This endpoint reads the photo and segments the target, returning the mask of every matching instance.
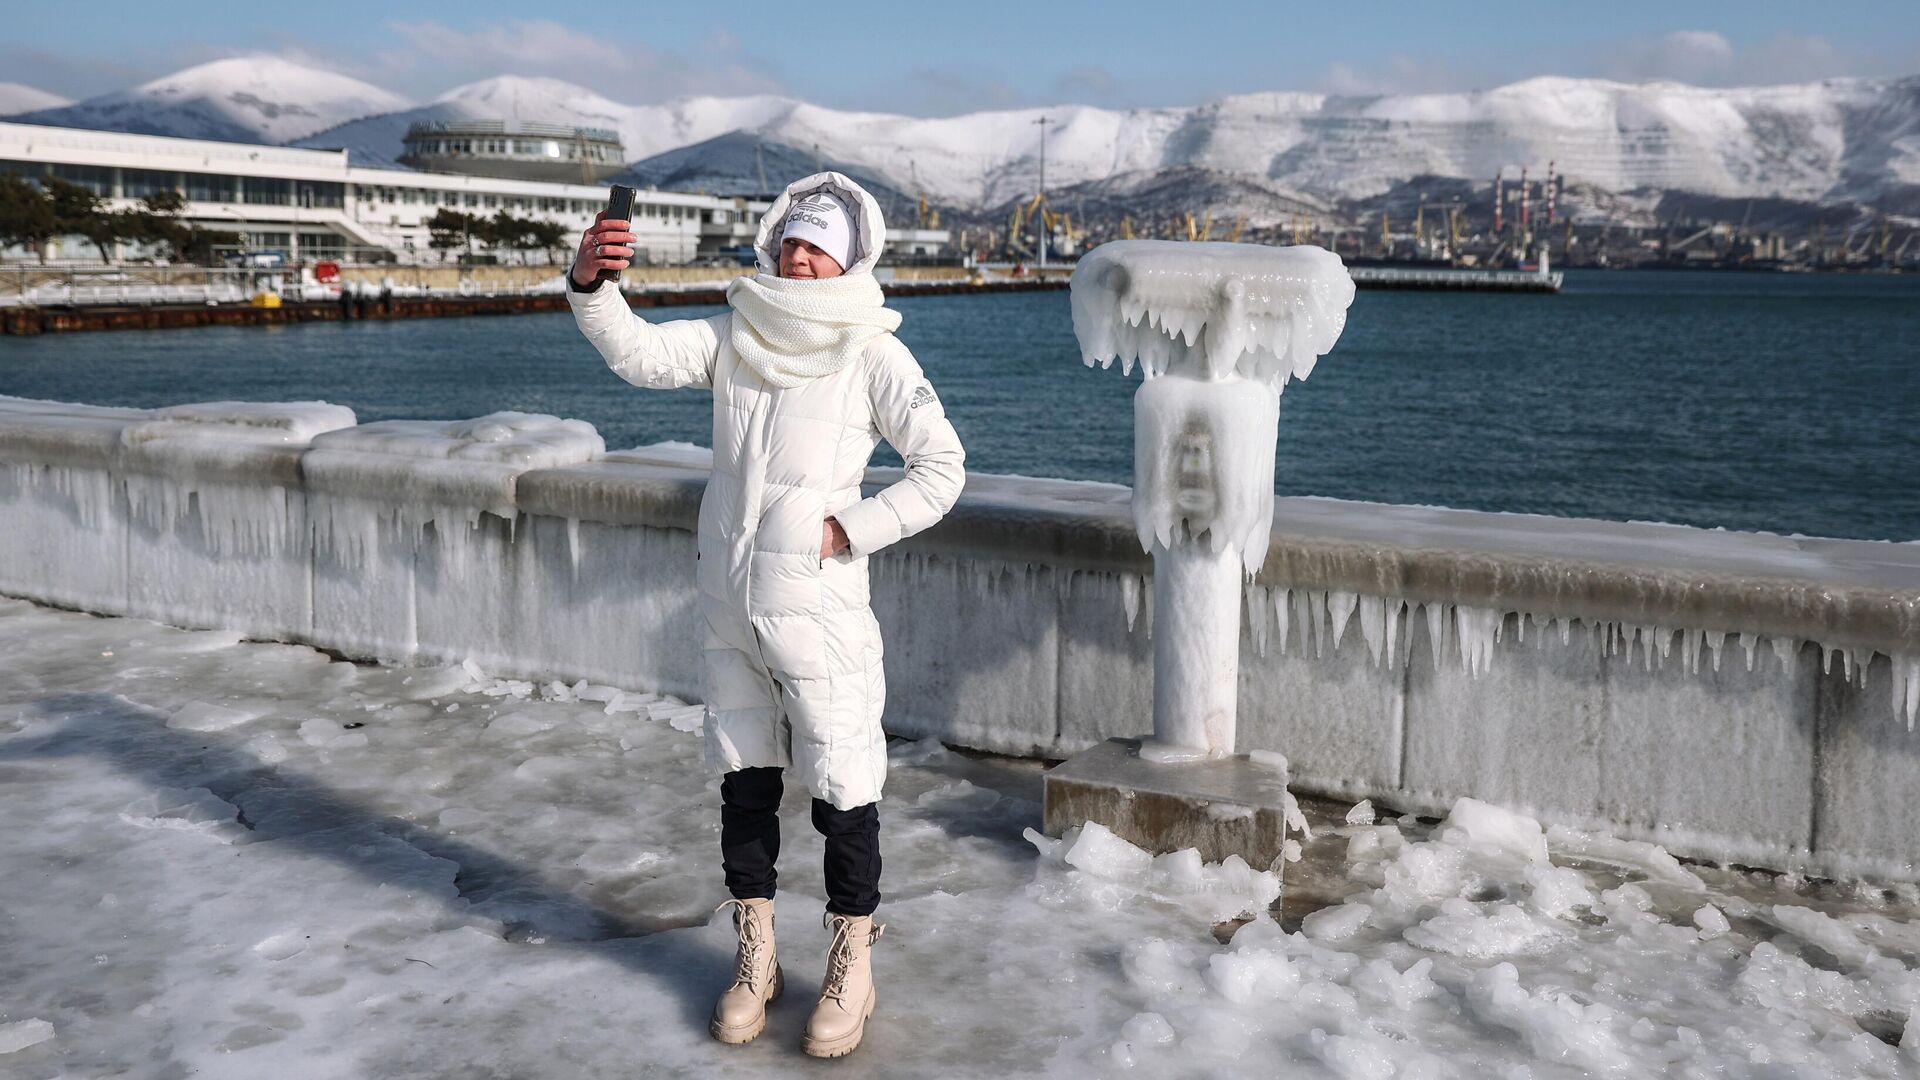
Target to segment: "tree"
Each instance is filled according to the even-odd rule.
[[[498,210],[491,223],[494,237],[494,244],[510,252],[518,250],[523,251],[534,245],[529,236],[532,221],[514,216],[504,208]]]
[[[565,225],[555,221],[542,219],[529,223],[529,237],[533,245],[547,252],[551,261],[556,264],[567,260],[566,250],[570,237],[570,232]]]
[[[51,200],[42,188],[21,176],[9,173],[0,173],[0,249],[18,244],[35,249],[41,262],[46,262],[46,242],[57,234],[57,222]]]
[[[52,204],[57,235],[80,235],[93,243],[100,252],[103,261],[112,261],[108,247],[118,238],[125,224],[118,215],[104,208],[102,197],[84,186],[50,176],[44,178],[43,183]]]
[[[498,233],[496,227],[496,219],[491,217],[476,216],[471,220],[470,234],[471,238],[480,242],[491,249],[498,243]],[[469,256],[473,254],[470,243],[468,251]]]
[[[122,238],[153,248],[165,248],[171,260],[186,261],[182,250],[188,243],[189,226],[179,220],[186,203],[183,195],[173,189],[161,189],[144,196],[140,205],[119,212]]]
[[[211,265],[218,261],[217,251],[221,248],[236,249],[242,246],[242,238],[238,232],[202,229],[196,226],[176,224],[165,239],[173,260],[198,265]]]
[[[470,255],[474,222],[472,217],[465,213],[442,206],[427,223],[430,230],[429,247],[442,252],[442,261],[444,261],[444,251],[463,246]]]

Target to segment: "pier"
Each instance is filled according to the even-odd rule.
[[[1447,291],[1541,292],[1556,293],[1562,288],[1563,274],[1557,270],[1545,273],[1520,270],[1480,270],[1476,269],[1354,266],[1347,269],[1358,288]]]
[[[378,295],[362,282],[360,292],[330,299],[283,300],[273,306],[255,306],[231,282],[166,285],[140,282],[119,286],[75,286],[67,288],[63,303],[31,302],[32,296],[0,297],[0,334],[15,335],[107,330],[279,325],[304,322],[529,314],[569,310],[565,294],[550,285],[506,285],[480,290],[403,286],[390,295]],[[1356,286],[1365,289],[1554,293],[1560,290],[1564,274],[1511,270],[1360,266],[1348,268]],[[887,296],[965,295],[1058,290],[1068,287],[1065,274],[1040,272],[1026,278],[990,277],[982,282],[956,271],[952,277],[921,276],[882,282]],[[630,304],[636,308],[724,304],[728,275],[707,280],[647,281],[625,289]]]
[[[565,293],[554,291],[510,291],[473,295],[352,295],[333,300],[285,301],[271,307],[242,303],[162,303],[0,306],[0,333],[15,335],[108,330],[277,325],[303,322],[503,315],[569,311]],[[886,283],[883,287],[889,297],[1026,292],[1065,289],[1064,279],[1033,279],[976,283],[959,278]],[[715,281],[677,285],[658,285],[625,293],[631,307],[643,308],[725,304],[725,282]]]

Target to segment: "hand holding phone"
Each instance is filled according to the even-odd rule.
[[[576,281],[581,271],[593,271],[593,279],[616,280],[621,270],[628,266],[634,251],[632,245],[635,238],[629,230],[637,190],[621,185],[613,185],[607,209],[599,214],[595,223],[586,230],[577,256]]]

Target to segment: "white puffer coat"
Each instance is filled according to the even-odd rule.
[[[567,292],[578,326],[619,376],[645,388],[712,388],[714,466],[699,509],[697,581],[705,619],[706,760],[721,772],[756,766],[784,766],[816,796],[843,810],[879,800],[887,765],[882,720],[885,690],[880,631],[869,605],[868,556],[933,524],[952,508],[964,484],[964,450],[936,394],[907,347],[885,332],[842,369],[786,389],[770,385],[738,357],[728,338],[732,311],[702,319],[649,324],[631,310],[615,289],[601,286],[592,292]],[[793,201],[823,187],[842,195],[857,212],[854,274],[870,274],[883,246],[884,222],[873,196],[838,172],[823,172],[790,184],[762,219],[756,243],[760,271],[776,275],[784,216]],[[905,460],[905,478],[863,500],[859,487],[872,452],[883,436]],[[850,550],[825,561],[820,558],[823,521],[836,517],[850,541]]]

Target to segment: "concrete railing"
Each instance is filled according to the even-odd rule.
[[[1270,557],[1249,587],[1240,676],[1240,748],[1286,753],[1297,788],[1433,814],[1468,794],[1558,823],[1658,842],[1681,854],[1825,874],[1920,880],[1920,737],[1908,728],[1920,681],[1920,547],[1308,499],[1278,499]],[[666,444],[607,454],[586,424],[510,413],[470,421],[359,424],[332,407],[210,405],[146,411],[0,399],[0,592],[66,607],[214,628],[402,663],[474,662],[496,676],[602,682],[699,698],[701,633],[693,585],[694,527],[707,469],[704,449]],[[885,634],[889,731],[1005,753],[1053,758],[1151,726],[1150,561],[1139,548],[1124,486],[974,474],[947,521],[872,558],[874,607]],[[871,469],[869,491],[899,474]]]

